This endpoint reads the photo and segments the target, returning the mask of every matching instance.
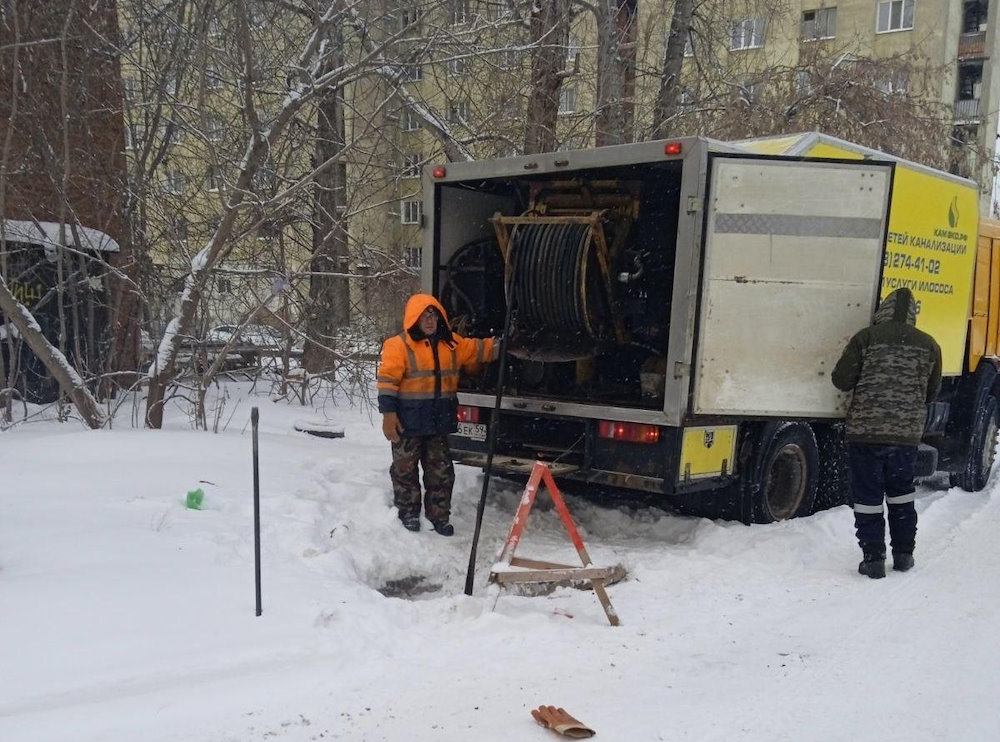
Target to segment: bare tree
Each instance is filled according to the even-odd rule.
[[[668,37],[665,44],[659,89],[653,114],[652,131],[654,137],[663,138],[669,135],[668,123],[677,113],[681,103],[682,87],[681,76],[686,50],[690,42],[692,21],[696,0],[675,0]]]
[[[532,9],[530,21],[532,50],[531,59],[531,81],[528,96],[524,153],[553,152],[559,145],[557,126],[561,85],[566,73],[564,69],[567,59],[566,48],[568,44],[571,19],[571,0],[552,0],[551,2],[536,4]]]
[[[595,125],[595,145],[602,146],[629,142],[634,140],[636,68],[636,43],[638,28],[638,0],[596,0],[593,6],[597,31],[597,70]]]

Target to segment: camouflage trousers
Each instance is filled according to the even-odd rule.
[[[420,515],[421,493],[418,471],[418,463],[423,472],[424,498],[424,513],[431,522],[448,522],[450,515],[450,505],[455,476],[453,464],[446,435],[402,437],[399,442],[391,444],[393,460],[390,471],[394,494],[394,503],[398,509],[400,518]]]

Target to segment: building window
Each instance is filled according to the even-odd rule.
[[[231,279],[223,277],[216,277],[217,292],[221,294],[228,294],[232,292],[232,283]]]
[[[209,165],[206,179],[207,189],[212,192],[216,192],[224,190],[224,182],[219,167],[214,165]]]
[[[521,63],[524,58],[524,53],[522,49],[516,48],[505,48],[500,53],[500,66],[505,69],[514,69],[520,67]]]
[[[169,224],[169,233],[172,240],[180,242],[187,242],[188,238],[188,223],[186,217],[179,216],[172,219]]]
[[[402,76],[404,80],[413,82],[422,80],[422,66],[419,64],[405,64],[402,68]]]
[[[263,241],[273,241],[279,238],[281,234],[281,227],[279,222],[272,220],[266,220],[258,226],[257,233],[257,239]]]
[[[978,34],[987,30],[988,2],[966,2],[963,9],[962,34]]]
[[[420,224],[422,216],[422,201],[418,200],[406,200],[401,203],[401,223],[406,224]]]
[[[802,17],[802,39],[807,41],[836,38],[837,7],[804,11]]]
[[[795,71],[795,84],[796,94],[802,96],[807,96],[813,93],[812,73],[808,70],[800,69]]]
[[[411,7],[400,10],[399,14],[400,26],[400,30],[414,29],[418,28],[420,23],[420,9],[417,7]]]
[[[209,114],[206,118],[206,135],[209,141],[218,142],[224,138],[225,132],[225,124],[220,116],[213,114]]]
[[[124,126],[125,142],[126,149],[133,150],[142,147],[145,136],[145,129],[144,125],[137,123],[131,123]]]
[[[470,6],[469,0],[451,0],[450,18],[452,25],[459,25],[468,23],[471,19]]]
[[[216,90],[222,88],[225,83],[225,79],[217,64],[212,63],[206,68],[205,77],[205,85],[208,90]]]
[[[177,122],[167,122],[162,125],[161,130],[161,137],[168,145],[175,145],[181,142],[183,137],[183,131]]]
[[[466,124],[469,119],[469,105],[467,101],[461,100],[456,100],[449,103],[449,122],[457,124]]]
[[[559,101],[559,113],[572,113],[576,111],[576,89],[573,87],[561,87]]]
[[[733,24],[731,33],[730,50],[739,50],[764,47],[764,23],[763,19],[757,18],[749,18]]]
[[[907,74],[902,71],[898,71],[887,77],[881,78],[875,81],[874,86],[883,93],[887,95],[899,95],[906,94],[909,89],[909,79]]]
[[[139,82],[137,78],[127,76],[122,78],[123,95],[126,101],[134,102],[138,99],[140,91]]]
[[[468,60],[463,57],[448,60],[447,65],[447,72],[448,76],[458,76],[466,74],[468,70]]]
[[[571,66],[576,64],[577,62],[580,50],[580,43],[578,37],[571,35],[568,40],[566,48],[567,52],[566,57],[567,61]]]
[[[406,247],[404,254],[404,262],[407,268],[420,269],[422,266],[422,247]]]
[[[183,172],[176,170],[169,170],[164,174],[163,185],[164,190],[167,194],[176,195],[182,195],[186,188],[186,177]]]
[[[422,158],[420,153],[408,153],[403,155],[400,171],[401,178],[409,178],[420,177],[420,170]]]
[[[255,191],[261,194],[267,194],[272,192],[275,188],[277,179],[276,172],[270,167],[261,167],[252,175],[252,181]]]
[[[402,131],[414,131],[420,129],[420,122],[419,118],[415,112],[408,108],[406,108],[401,111],[400,120],[400,127]]]
[[[913,28],[915,0],[883,0],[878,4],[877,23],[877,33],[883,33],[905,30],[909,30]]]

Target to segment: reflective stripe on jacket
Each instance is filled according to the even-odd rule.
[[[493,338],[477,339],[465,338],[451,332],[443,307],[429,294],[417,294],[408,301],[404,315],[404,331],[385,340],[377,375],[378,403],[379,411],[398,413],[404,436],[445,434],[457,431],[457,390],[461,372],[474,373],[486,361],[495,360],[498,347]],[[440,312],[439,330],[434,339],[415,339],[411,332],[423,311],[430,306]]]

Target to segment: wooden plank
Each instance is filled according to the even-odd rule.
[[[603,584],[603,580],[595,578],[592,582],[594,591],[602,605],[611,626],[619,626],[620,622],[616,612],[611,603]]]
[[[605,579],[611,576],[612,568],[589,568],[553,569],[493,572],[494,579],[502,585],[507,584],[533,582],[554,582],[564,580],[584,580]]]
[[[539,569],[580,569],[578,567],[545,561],[527,558],[513,557],[510,561],[510,566],[517,567]]]

